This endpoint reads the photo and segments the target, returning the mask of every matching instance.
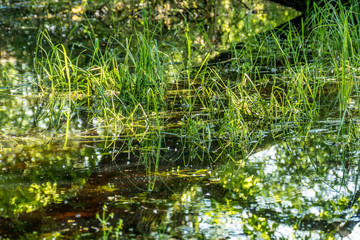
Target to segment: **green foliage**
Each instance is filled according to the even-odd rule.
[[[105,240],[108,239],[119,239],[119,236],[121,236],[121,232],[123,225],[123,221],[124,220],[120,219],[119,220],[115,227],[111,226],[110,227],[109,219],[115,218],[113,213],[110,213],[107,217],[106,215],[108,210],[106,205],[103,206],[103,211],[101,215],[97,213],[96,217],[100,222],[101,223],[102,235],[101,239]]]
[[[358,80],[359,44],[358,20],[359,4],[355,2],[347,7],[332,1],[322,7],[315,5],[306,22],[299,29],[290,24],[282,29],[243,39],[244,47],[239,49],[233,43],[230,53],[231,57],[224,65],[208,63],[211,52],[198,57],[202,51],[217,47],[211,46],[211,39],[204,30],[202,35],[192,35],[188,19],[178,21],[176,32],[180,42],[185,44],[181,48],[163,42],[160,27],[152,28],[150,20],[151,12],[133,10],[140,19],[135,23],[142,26],[126,37],[118,36],[122,33],[116,29],[111,37],[100,37],[91,25],[78,27],[89,40],[90,44],[74,44],[56,43],[47,31],[41,32],[38,37],[35,60],[36,82],[45,111],[38,111],[34,119],[35,124],[44,119],[51,119],[43,122],[47,130],[53,128],[56,139],[37,140],[37,145],[46,145],[50,141],[64,140],[64,151],[75,136],[91,143],[94,149],[103,151],[104,156],[110,156],[117,168],[117,154],[125,152],[137,156],[130,161],[138,160],[146,166],[145,174],[150,176],[141,187],[154,192],[162,161],[180,168],[179,158],[185,166],[213,164],[217,161],[217,173],[207,183],[203,175],[192,176],[211,186],[216,182],[226,194],[211,196],[219,201],[214,211],[205,213],[212,218],[212,223],[221,224],[220,216],[225,209],[230,214],[241,212],[233,206],[236,201],[243,203],[240,207],[251,213],[242,219],[244,232],[251,238],[274,239],[273,229],[280,225],[270,223],[285,214],[290,216],[285,224],[301,229],[301,222],[316,221],[316,214],[308,214],[309,209],[304,198],[292,195],[303,176],[324,174],[332,164],[341,166],[345,169],[357,161],[357,144],[352,144],[359,136],[356,124],[351,121],[354,115],[359,112]],[[35,164],[22,172],[33,184],[15,188],[8,197],[9,190],[2,190],[2,204],[7,210],[4,216],[33,211],[62,201],[56,177],[40,181],[47,171]],[[321,152],[316,146],[324,146],[324,140],[319,135],[313,136],[307,131],[312,128],[304,123],[325,119],[331,116],[339,116],[340,127],[325,139],[333,141],[324,147],[327,152]],[[278,155],[263,161],[264,165],[275,162],[276,173],[266,174],[264,166],[248,158],[253,152],[261,149],[269,139],[279,141],[273,145]],[[350,200],[346,196],[335,200],[320,202],[324,206],[318,214],[322,219],[329,220],[341,216],[332,210],[347,211]],[[115,214],[108,214],[105,205],[102,213],[95,216],[100,222],[103,239],[118,237],[123,225],[121,219],[114,228],[110,223]],[[184,215],[181,208],[189,195],[188,209],[206,208],[200,205],[192,207],[199,191],[194,187],[174,193],[173,199],[180,198],[174,205],[174,211]],[[16,150],[22,140],[11,136],[11,131],[1,132],[2,141],[1,154]],[[76,167],[73,162],[65,158],[52,165],[51,172],[59,172],[60,176]],[[262,195],[270,209],[255,210],[251,208]],[[284,213],[275,212],[279,199],[292,203],[290,207],[283,207]],[[78,128],[90,130],[76,136],[75,119],[80,119],[85,124]],[[282,176],[289,176],[288,186],[284,191],[278,183]],[[157,227],[157,221],[142,217],[144,225]],[[295,137],[301,139],[293,145],[278,139]],[[229,19],[222,17],[224,33],[237,26],[226,27]],[[15,115],[8,119],[6,112],[1,111],[2,121],[18,120]],[[294,215],[292,209],[304,214],[303,218]],[[79,177],[79,188],[87,180]],[[289,123],[293,124],[288,134],[285,126]],[[16,170],[17,160],[9,158]],[[104,1],[104,5],[111,6],[116,2]],[[315,187],[315,182],[307,180],[307,184]],[[103,191],[109,190],[106,186],[97,186]],[[196,237],[202,237],[203,233],[195,232]],[[206,41],[206,46],[199,46],[202,40]],[[167,229],[163,226],[160,230],[166,234]],[[199,227],[199,222],[195,219],[194,226]],[[118,189],[109,183],[112,191]],[[169,139],[180,145],[168,143]],[[110,14],[114,20],[117,14]],[[30,164],[30,160],[20,164]],[[32,158],[37,155],[31,151]]]
[[[37,69],[38,81],[38,86],[44,91],[49,91],[54,92],[67,90],[70,95],[72,90],[78,96],[98,96],[106,103],[107,107],[111,106],[110,100],[115,101],[111,96],[116,96],[116,101],[121,103],[123,108],[118,109],[129,108],[126,112],[129,114],[139,103],[152,108],[151,100],[162,104],[166,94],[166,83],[164,77],[165,73],[162,64],[162,55],[156,42],[150,34],[135,33],[135,38],[130,37],[124,45],[114,38],[110,39],[107,46],[104,50],[100,50],[99,40],[88,30],[88,35],[92,39],[93,49],[86,48],[73,58],[72,53],[68,54],[66,49],[62,44],[54,45],[46,31],[40,34],[38,41],[35,69]],[[89,66],[80,66],[79,62],[81,57],[90,57]],[[152,94],[153,98],[149,100],[147,96]],[[124,59],[119,62],[119,58]],[[135,51],[130,49],[138,49]]]

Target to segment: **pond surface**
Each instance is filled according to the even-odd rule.
[[[165,1],[154,5],[155,20],[162,24],[153,30],[161,32],[158,42],[164,44],[164,54],[173,55],[173,62],[169,62],[169,102],[162,114],[163,128],[159,131],[150,130],[148,135],[139,135],[140,124],[117,135],[110,133],[93,113],[102,110],[88,107],[96,103],[96,98],[80,99],[75,108],[68,136],[66,125],[66,98],[36,88],[38,78],[34,62],[39,32],[46,29],[56,45],[61,42],[75,53],[83,46],[91,45],[93,40],[84,31],[91,27],[102,47],[112,35],[124,44],[134,31],[139,31],[144,24],[141,12],[148,6],[131,2],[103,1],[87,5],[81,1],[47,1],[24,1],[10,4],[6,1],[0,3],[0,104],[0,238],[51,239],[75,238],[148,239],[329,239],[334,238],[353,239],[360,234],[358,222],[359,206],[354,204],[359,197],[359,140],[352,137],[359,127],[356,121],[344,125],[341,121],[328,118],[323,121],[267,123],[252,119],[247,120],[254,126],[248,132],[255,136],[252,146],[236,145],[250,151],[228,152],[220,150],[227,144],[218,143],[216,139],[195,143],[190,136],[182,132],[190,123],[197,124],[199,131],[206,131],[205,125],[211,128],[213,124],[199,104],[194,106],[190,116],[188,103],[178,96],[187,91],[181,82],[174,83],[172,78],[183,70],[180,57],[175,56],[187,52],[185,39],[177,35],[186,26],[192,43],[192,64],[200,66],[208,53],[213,64],[223,63],[232,58],[227,50],[251,36],[255,36],[298,16],[299,12],[268,1],[236,1],[190,2],[169,3]],[[231,79],[238,70],[222,64],[221,75]],[[262,74],[270,78],[276,73],[262,65]],[[85,65],[87,58],[81,59]]]

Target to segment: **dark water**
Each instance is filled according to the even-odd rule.
[[[328,239],[345,236],[355,240],[359,232],[358,206],[353,204],[358,198],[358,177],[359,141],[348,137],[358,128],[356,121],[343,125],[337,121],[267,124],[256,129],[257,138],[263,140],[248,155],[225,153],[220,157],[215,142],[211,147],[211,154],[201,158],[202,151],[184,136],[175,133],[182,120],[183,103],[172,103],[173,110],[163,134],[150,134],[142,146],[134,136],[113,136],[104,129],[98,119],[92,117],[85,105],[79,104],[72,119],[69,143],[64,148],[66,118],[61,117],[67,101],[39,91],[34,85],[37,81],[33,65],[38,33],[45,28],[54,40],[67,46],[85,45],[92,43],[83,30],[90,25],[103,45],[109,36],[117,35],[122,42],[136,29],[141,29],[141,10],[147,6],[131,2],[120,2],[110,7],[108,2],[99,2],[82,9],[79,2],[44,3],[40,1],[10,3],[2,1],[0,7],[0,172],[0,238],[85,238],[108,238],[191,239]],[[155,6],[162,36],[159,40],[181,49],[184,45],[176,30],[183,27],[185,19],[190,23],[194,64],[201,63],[209,50],[213,58],[246,37],[266,31],[295,17],[298,13],[270,2],[260,1],[244,1],[246,8],[238,1],[219,1],[187,8],[165,2]],[[116,226],[121,226],[122,230],[116,230]]]

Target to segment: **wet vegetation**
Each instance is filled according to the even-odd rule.
[[[140,3],[129,1],[34,1],[23,2],[3,1],[0,6],[1,39],[3,43],[0,47],[0,170],[0,233],[2,238],[48,239],[61,238],[108,239],[195,239],[330,239],[356,236],[358,230],[359,202],[359,92],[358,88],[360,39],[359,24],[360,5],[356,0],[345,4],[340,1],[313,2],[305,14],[269,1],[159,1]]]

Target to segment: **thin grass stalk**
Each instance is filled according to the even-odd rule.
[[[67,119],[66,128],[66,133],[65,138],[64,147],[66,147],[68,139],[69,133],[70,121],[71,115],[70,117],[71,111],[71,90],[71,85],[70,72],[68,62],[68,57],[66,53],[66,49],[65,49],[64,45],[61,45],[63,50],[65,65],[66,78],[68,79],[68,111],[66,115]]]

